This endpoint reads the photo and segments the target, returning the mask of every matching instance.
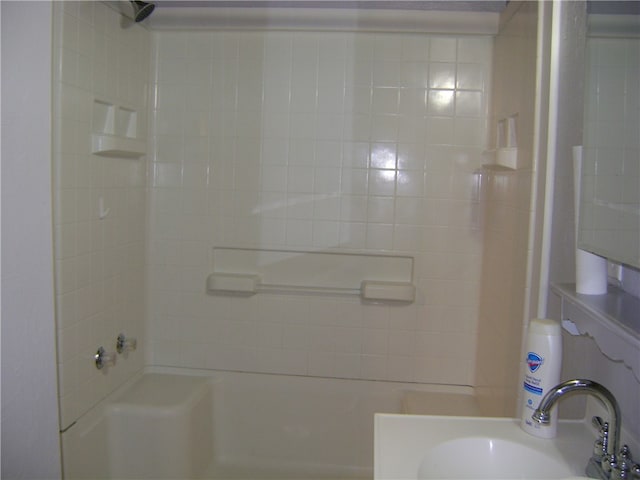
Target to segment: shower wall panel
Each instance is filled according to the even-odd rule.
[[[101,345],[109,352],[116,352],[116,338],[120,332],[142,339],[145,311],[144,269],[146,221],[146,168],[144,159],[100,157],[91,153],[91,135],[97,128],[94,107],[103,103],[122,106],[137,112],[138,130],[144,138],[147,130],[146,118],[150,54],[150,34],[138,25],[124,30],[120,25],[120,15],[101,2],[54,2],[53,145],[54,238],[56,313],[61,428],[66,428],[80,416],[142,367],[144,358],[141,349],[119,357],[116,366],[103,370],[96,369],[93,356]]]
[[[523,361],[521,340],[524,326],[536,315],[536,300],[538,294],[539,262],[531,260],[540,257],[541,239],[530,230],[541,231],[541,216],[544,185],[540,182],[534,186],[534,179],[544,171],[544,150],[536,151],[536,145],[543,145],[547,142],[536,138],[536,96],[545,97],[548,88],[543,77],[540,87],[536,85],[538,55],[546,55],[546,50],[538,52],[537,43],[540,20],[537,2],[513,2],[503,11],[500,31],[495,40],[492,85],[491,139],[495,139],[498,121],[517,114],[517,135],[519,162],[528,167],[515,170],[495,170],[485,169],[483,183],[483,201],[485,214],[483,218],[483,260],[477,343],[476,393],[483,411],[492,416],[515,416]],[[544,102],[540,117],[545,118]],[[539,191],[532,196],[534,187]],[[532,224],[532,217],[538,223]]]
[[[329,32],[165,32],[153,33],[153,79],[151,180],[150,203],[148,364],[303,375],[456,384],[473,384],[481,254],[478,170],[485,147],[493,41],[491,37]],[[205,280],[212,271],[213,246],[412,255],[415,259],[416,302],[409,305],[364,305],[359,299],[313,296],[260,294],[249,298],[212,296],[205,294]]]

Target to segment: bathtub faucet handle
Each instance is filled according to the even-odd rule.
[[[134,351],[137,347],[137,342],[136,338],[128,338],[122,333],[120,333],[117,338],[116,347],[117,352],[121,354],[128,351]]]
[[[116,357],[115,353],[108,353],[101,345],[94,356],[94,360],[96,368],[100,370],[107,366],[114,366],[116,362]]]

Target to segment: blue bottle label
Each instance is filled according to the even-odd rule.
[[[544,363],[544,358],[534,352],[528,352],[526,359],[527,364],[530,372],[533,373],[537,371]]]

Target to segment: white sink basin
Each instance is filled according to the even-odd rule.
[[[375,447],[374,476],[375,480],[424,479],[491,479],[495,480],[516,479],[529,480],[585,478],[584,470],[593,448],[594,432],[581,421],[561,421],[558,427],[558,436],[554,439],[541,439],[530,435],[521,429],[519,420],[505,418],[428,416],[410,415],[377,414],[375,420]]]

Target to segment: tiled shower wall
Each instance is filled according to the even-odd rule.
[[[101,2],[54,2],[53,147],[54,235],[56,314],[61,428],[66,428],[82,414],[142,367],[144,356],[141,350],[119,357],[115,367],[100,371],[94,365],[93,356],[100,345],[110,352],[115,352],[116,338],[120,331],[131,337],[141,336],[145,311],[144,269],[146,216],[146,165],[144,159],[99,157],[91,153],[92,111],[96,99],[138,111],[138,130],[145,139],[147,128],[146,119],[150,50],[149,33],[138,25],[124,30],[120,25],[120,15]],[[99,197],[110,212],[103,220],[99,218]]]
[[[276,373],[473,385],[482,246],[478,170],[486,144],[492,45],[492,37],[322,32],[229,32],[161,32],[153,34],[152,154],[150,158],[150,201],[148,357],[149,364]],[[363,305],[358,298],[260,294],[248,298],[208,296],[204,283],[212,268],[213,246],[398,254],[415,256],[416,303],[409,305]]]
[[[534,156],[534,136],[536,93],[536,74],[538,23],[545,20],[538,18],[538,5],[534,2],[513,2],[503,11],[500,31],[495,40],[492,80],[492,143],[498,121],[517,114],[518,162],[524,166],[515,170],[485,169],[483,176],[484,209],[483,226],[483,266],[478,324],[476,372],[476,393],[484,414],[495,416],[515,416],[521,371],[521,341],[524,323],[535,315],[535,301],[538,292],[537,282],[539,266],[535,261],[528,266],[528,255],[539,256],[539,238],[530,244],[530,221],[541,208],[542,194],[537,194],[538,204],[532,203],[533,178],[542,167],[537,163],[544,155]],[[543,86],[537,95],[545,95]],[[535,300],[528,302],[527,297]]]

